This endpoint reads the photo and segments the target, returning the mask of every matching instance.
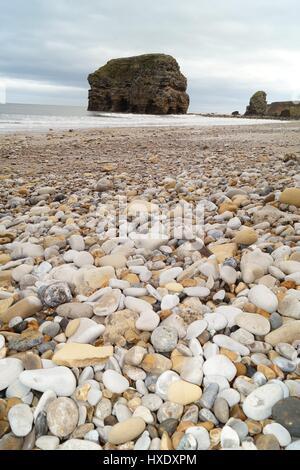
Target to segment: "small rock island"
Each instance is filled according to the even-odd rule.
[[[187,80],[180,70],[178,63],[173,57],[163,54],[146,54],[138,56],[126,58],[113,59],[93,73],[89,75],[88,79],[90,86],[88,111],[127,113],[166,115],[169,114],[186,114],[189,106],[189,97],[187,93]]]
[[[274,102],[270,104],[267,103],[267,95],[265,91],[257,91],[250,99],[249,105],[246,110],[245,116],[260,116],[285,118],[300,119],[300,101],[288,101]]]

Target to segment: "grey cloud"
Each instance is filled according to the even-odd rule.
[[[300,12],[299,0],[244,0],[165,0],[161,1],[137,0],[90,0],[86,2],[79,0],[0,0],[1,27],[0,32],[1,51],[0,58],[0,75],[8,80],[19,80],[20,90],[15,83],[9,92],[9,99],[27,102],[35,97],[33,92],[22,92],[22,80],[32,80],[39,83],[52,84],[58,87],[51,98],[59,102],[66,98],[70,102],[85,104],[88,85],[86,79],[87,75],[112,57],[125,56],[149,52],[165,52],[175,56],[189,80],[189,89],[191,96],[191,111],[230,111],[237,108],[243,110],[251,92],[263,85],[270,93],[271,99],[300,98],[298,85],[300,41],[298,20]],[[44,93],[40,90],[35,96],[41,103],[49,98],[46,87]],[[68,92],[58,89],[67,86],[71,88]],[[72,87],[81,88],[74,91]]]

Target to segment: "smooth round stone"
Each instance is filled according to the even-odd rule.
[[[180,300],[178,296],[179,295],[167,295],[163,297],[161,304],[161,310],[171,310],[180,304]]]
[[[237,374],[237,370],[233,363],[224,355],[216,355],[211,357],[204,363],[203,367],[203,371],[206,376],[211,376],[218,375],[226,378],[230,383]]]
[[[108,439],[109,443],[116,445],[120,445],[134,440],[138,437],[145,431],[146,425],[143,419],[139,418],[131,418],[128,420],[117,424],[111,428],[108,435]]]
[[[69,245],[72,250],[80,252],[85,250],[85,245],[84,238],[80,235],[72,235],[68,240]]]
[[[69,303],[61,305],[57,308],[57,314],[62,317],[65,317],[70,319],[87,318],[91,318],[93,315],[93,309],[90,305],[86,304],[79,303],[73,302],[75,303]]]
[[[246,346],[249,345],[253,344],[255,340],[255,338],[253,334],[247,331],[243,328],[239,328],[239,329],[232,333],[231,333],[230,337],[236,341]]]
[[[222,266],[220,269],[220,276],[223,281],[229,285],[235,284],[238,276],[238,274],[235,269],[230,266]]]
[[[30,388],[24,385],[17,379],[14,383],[9,386],[6,391],[6,397],[8,398],[12,397],[23,398],[27,396],[30,391]]]
[[[149,409],[143,406],[138,406],[135,410],[132,416],[133,418],[137,418],[137,417],[141,418],[148,424],[152,424],[154,421],[154,419]]]
[[[278,356],[273,359],[273,363],[278,367],[284,372],[289,373],[291,373],[295,371],[297,367],[296,363],[292,362],[287,359],[283,357]]]
[[[58,396],[71,396],[74,392],[76,388],[76,380],[74,375],[69,368],[65,367],[52,367],[54,368],[36,370],[30,371],[25,371],[20,374],[19,378],[20,382],[32,389],[42,392],[45,392],[49,390],[53,391]]]
[[[159,282],[160,286],[162,286],[162,287],[169,283],[170,283],[176,279],[181,273],[182,275],[183,269],[180,267],[176,267],[174,268],[168,269],[160,273]]]
[[[136,323],[136,328],[141,331],[146,331],[151,332],[155,330],[158,326],[160,322],[160,317],[154,311],[150,310],[145,310],[140,316]]]
[[[83,251],[76,253],[73,258],[73,261],[75,265],[79,268],[89,265],[93,265],[94,263],[94,259],[93,257],[90,253]]]
[[[104,386],[113,393],[117,394],[121,394],[125,392],[129,387],[129,383],[127,379],[120,374],[112,370],[108,370],[103,373],[103,377],[102,378]]]
[[[296,187],[292,188],[287,188],[281,193],[280,197],[280,201],[281,203],[295,206],[299,208],[300,206],[300,188]]]
[[[300,321],[289,321],[279,328],[275,330],[270,333],[265,337],[265,341],[275,347],[278,343],[292,343],[294,341],[299,339],[300,331]]]
[[[146,312],[153,312],[152,306],[147,302],[145,300],[133,297],[126,297],[124,302],[126,308],[133,311],[134,312],[142,314]]]
[[[60,442],[58,437],[54,436],[42,436],[38,438],[35,443],[36,447],[40,449],[45,451],[56,450],[58,447]]]
[[[214,424],[216,426],[218,425],[218,421],[215,416],[210,410],[203,408],[202,408],[199,413],[199,421],[202,422],[210,422]]]
[[[45,307],[55,308],[61,305],[72,301],[72,294],[70,289],[67,283],[59,282],[54,283],[48,286],[43,286],[39,289],[38,293],[39,297]]]
[[[289,445],[292,441],[291,436],[287,429],[282,426],[281,424],[277,423],[273,423],[266,425],[263,430],[263,434],[268,435],[274,435],[278,441],[281,447],[285,447]]]
[[[258,236],[254,229],[248,228],[243,228],[241,231],[237,232],[235,238],[235,242],[240,245],[251,245],[257,241],[258,240]]]
[[[107,292],[109,293],[104,294],[94,307],[94,314],[97,316],[103,317],[108,316],[117,311],[120,303],[121,297],[121,291],[119,290],[114,290],[111,292]]]
[[[234,429],[229,426],[224,426],[221,433],[221,445],[222,449],[235,449],[239,448],[240,444],[240,439],[238,434]]]
[[[156,393],[161,399],[166,400],[167,400],[168,394],[168,389],[171,384],[175,382],[180,381],[180,376],[175,372],[170,370],[165,372],[158,377],[156,384]]]
[[[195,287],[185,288],[184,291],[185,294],[190,297],[194,297],[205,298],[209,296],[210,294],[210,289],[209,289],[206,287],[197,286]]]
[[[178,342],[178,334],[176,329],[171,327],[161,326],[154,330],[151,336],[151,341],[154,348],[157,352],[165,353],[173,351],[175,349]]]
[[[222,424],[226,424],[229,418],[229,407],[227,402],[225,399],[217,397],[215,401],[213,410],[214,414],[218,421],[222,423]]]
[[[212,314],[208,314],[204,315],[204,319],[207,323],[208,325],[207,327],[208,331],[220,331],[226,328],[227,324],[228,323],[226,318],[222,315],[215,313],[210,313]]]
[[[239,403],[241,398],[240,394],[237,390],[230,388],[231,389],[226,389],[220,392],[218,395],[219,398],[222,398],[226,400],[230,408],[231,408]]]
[[[186,335],[186,339],[189,340],[199,337],[206,329],[208,324],[207,325],[207,321],[203,320],[199,320],[190,324],[187,329]]]
[[[225,348],[229,350],[237,353],[243,356],[246,356],[250,354],[250,353],[249,349],[231,338],[225,335],[215,335],[213,338],[213,342],[219,346]]]
[[[204,451],[209,449],[211,444],[210,441],[210,437],[208,431],[203,427],[199,427],[195,426],[187,429],[186,432],[187,435],[191,435],[196,439],[197,445],[197,450],[201,450]]]
[[[200,402],[202,407],[209,409],[211,409],[213,406],[219,391],[219,387],[217,383],[211,383],[205,388],[202,396]]]
[[[249,292],[248,297],[249,301],[257,307],[262,309],[268,312],[268,313],[272,313],[276,311],[278,307],[278,300],[274,293],[270,289],[265,286],[261,284],[253,287]]]
[[[207,387],[211,384],[217,384],[220,392],[224,390],[229,389],[230,387],[229,381],[224,377],[220,375],[213,375],[209,376],[205,376],[203,382],[204,386]]]
[[[78,423],[79,415],[78,408],[73,400],[69,398],[58,398],[50,403],[47,410],[47,420],[48,426],[52,434],[60,438],[64,438],[70,435],[75,429]]]
[[[241,420],[240,419],[230,418],[227,423],[228,427],[229,426],[236,431],[241,441],[243,441],[247,436],[249,432],[247,424]]]
[[[269,333],[271,329],[270,322],[266,318],[261,315],[249,313],[244,313],[236,316],[236,324],[241,328],[255,335],[260,336],[264,336]]]
[[[102,397],[102,392],[99,390],[95,388],[91,388],[89,392],[88,393],[87,399],[88,403],[92,406],[96,406],[98,404]]]
[[[296,397],[290,397],[283,400],[277,402],[273,408],[272,413],[273,419],[280,424],[287,430],[288,430],[292,437],[300,437],[300,399]]]
[[[125,363],[134,366],[139,366],[147,353],[146,349],[139,346],[134,346],[134,347],[127,351],[125,355]]]
[[[102,447],[98,444],[94,442],[88,440],[74,439],[70,439],[64,443],[59,446],[58,450],[69,451],[98,451],[102,450]]]
[[[263,420],[269,418],[272,414],[272,410],[273,406],[283,398],[283,392],[280,386],[276,384],[267,384],[258,388],[250,393],[246,398],[243,405],[243,410],[246,416],[251,419],[258,421]]]
[[[264,451],[273,451],[280,450],[280,446],[278,441],[274,435],[260,435],[256,440],[255,445],[256,443],[257,450]]]
[[[202,365],[203,367],[203,361],[202,357],[192,357],[194,358],[187,357],[181,369],[181,374],[180,372],[181,379],[182,379],[187,382],[197,385],[201,385],[202,384],[203,376]]]
[[[279,303],[278,312],[282,315],[288,317],[296,319],[294,320],[299,320],[300,318],[300,304],[299,300],[295,297],[291,295],[286,295],[283,300],[282,299]]]
[[[169,386],[168,391],[168,400],[171,402],[176,403],[180,405],[187,405],[193,403],[197,401],[201,398],[202,394],[201,388],[196,385],[180,380],[173,383]]]
[[[16,381],[23,370],[23,365],[21,360],[13,358],[7,358],[3,359],[0,359],[0,391],[4,390],[14,383]]]
[[[20,437],[25,437],[31,432],[33,420],[33,415],[31,409],[28,405],[24,404],[20,404],[11,408],[8,413],[8,419],[11,429],[15,436]]]
[[[158,395],[154,394],[146,394],[142,399],[142,405],[147,408],[151,411],[153,412],[158,410],[161,406],[163,402],[162,401],[162,400]]]
[[[160,408],[157,413],[157,418],[159,423],[164,423],[165,426],[167,420],[170,424],[170,422],[175,420],[179,421],[183,414],[184,409],[183,405],[168,401],[166,401]],[[169,424],[167,428],[170,428]]]
[[[113,254],[102,257],[99,261],[99,266],[104,267],[112,267],[117,269],[124,268],[126,265],[127,260],[125,256],[119,253],[117,254]]]
[[[275,350],[281,355],[288,359],[293,361],[296,360],[298,355],[296,349],[289,344],[285,343],[279,343],[278,345],[277,343]]]
[[[24,264],[17,267],[12,270],[12,277],[16,282],[20,282],[24,276],[31,273],[34,267],[33,266],[28,264]]]

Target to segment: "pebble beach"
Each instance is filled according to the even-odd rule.
[[[7,134],[0,135],[0,450],[158,450],[300,450],[300,122],[279,122],[256,125],[179,128],[119,128]]]

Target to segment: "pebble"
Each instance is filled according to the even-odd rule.
[[[102,378],[104,386],[113,393],[117,394],[121,394],[125,392],[129,387],[129,383],[127,379],[120,374],[112,370],[108,370],[106,371],[105,371]]]
[[[32,428],[33,419],[33,415],[30,406],[23,404],[18,405],[14,406],[9,410],[8,415],[8,419],[11,429],[15,436],[19,437],[23,437],[27,436],[30,432]]]
[[[278,307],[278,300],[274,293],[270,289],[263,285],[259,285],[250,289],[248,296],[249,301],[255,305],[255,306],[264,310],[267,312],[272,313],[276,311]]]
[[[58,448],[60,441],[58,437],[54,436],[42,436],[38,438],[35,443],[36,447],[42,450],[46,451],[55,450]]]
[[[157,352],[162,353],[167,353],[173,351],[176,347],[178,340],[178,334],[176,329],[171,327],[161,326],[155,329],[151,336],[151,342]]]
[[[191,340],[191,339],[199,337],[206,329],[208,325],[206,321],[204,320],[199,320],[190,324],[188,328],[187,327],[186,338],[187,340]]]
[[[268,334],[271,329],[270,322],[266,318],[261,315],[256,314],[252,313],[244,313],[246,314],[241,314],[236,317],[236,324],[241,328],[245,330],[254,335],[260,336],[264,336]]]
[[[281,447],[285,447],[289,445],[292,441],[291,436],[287,429],[282,426],[281,424],[277,423],[273,423],[266,425],[263,429],[263,433],[266,435],[274,435],[278,441]]]
[[[273,406],[283,398],[283,392],[280,386],[276,384],[267,384],[258,388],[249,394],[246,398],[243,405],[243,410],[246,416],[251,419],[258,421],[263,420],[269,418],[272,414],[272,410]]]
[[[68,284],[59,282],[46,286],[44,286],[39,289],[38,294],[40,299],[44,306],[54,308],[66,303],[70,302],[72,299],[72,294]]]
[[[239,436],[235,430],[229,426],[224,426],[221,433],[221,445],[222,449],[235,449],[239,448],[240,444],[240,440]]]
[[[54,436],[61,438],[65,438],[71,434],[75,429],[78,423],[79,416],[78,409],[75,403],[72,399],[68,398],[58,398],[50,403],[47,409],[47,421],[49,429]]]
[[[144,420],[138,417],[139,418],[131,418],[128,420],[117,424],[110,429],[108,436],[108,440],[111,444],[118,445],[134,440],[140,436],[145,430],[146,426]]]
[[[206,360],[203,366],[203,371],[206,376],[213,376],[218,375],[225,378],[229,381],[233,380],[236,375],[237,371],[234,365],[226,356],[219,354],[213,356]]]
[[[277,402],[276,402],[274,408],[273,406],[272,414],[275,421],[280,424],[290,433],[292,437],[300,437],[300,410],[299,406],[300,402],[300,399],[295,397],[289,397]]]
[[[183,381],[175,381],[169,386],[167,394],[168,400],[175,403],[182,405],[187,405],[195,402],[199,400],[202,395],[202,391],[200,387],[196,385]]]

